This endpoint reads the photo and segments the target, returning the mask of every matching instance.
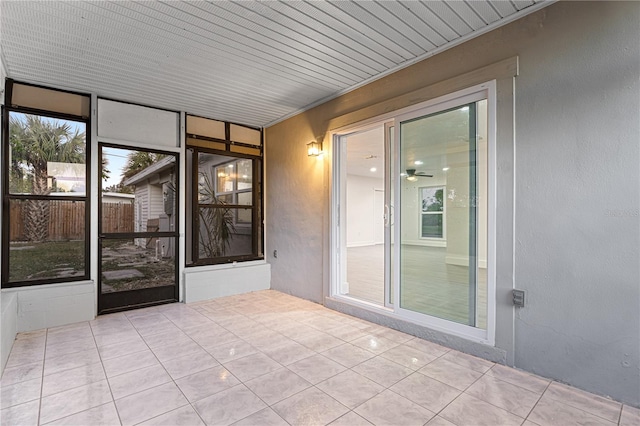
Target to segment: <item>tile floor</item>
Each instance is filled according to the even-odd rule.
[[[100,317],[92,321],[18,335],[1,381],[1,425],[204,425],[404,425],[616,425],[640,425],[640,410],[566,386],[480,359],[274,291],[270,290],[189,305],[174,304]]]

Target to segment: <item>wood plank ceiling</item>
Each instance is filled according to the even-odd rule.
[[[165,108],[260,127],[276,122],[318,103],[329,99],[549,4],[541,0],[393,1],[4,1],[0,4],[0,47],[7,75],[17,80],[94,93],[104,97]]]

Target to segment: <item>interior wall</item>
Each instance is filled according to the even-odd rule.
[[[639,106],[640,44],[640,2],[559,2],[526,17],[414,65],[266,129],[267,193],[267,257],[272,266],[272,288],[322,303],[324,288],[329,279],[329,218],[330,196],[329,155],[322,159],[307,158],[304,144],[313,139],[325,139],[332,119],[358,110],[362,120],[389,112],[376,104],[513,56],[519,56],[519,75],[515,80],[515,157],[497,164],[498,174],[515,169],[515,207],[514,250],[515,271],[498,271],[498,278],[513,276],[516,287],[527,291],[527,305],[516,312],[514,348],[509,350],[517,367],[632,404],[640,406],[640,303],[639,236]],[[509,294],[500,292],[499,303],[508,298]],[[404,106],[413,103],[409,95]]]
[[[362,246],[375,244],[375,233],[374,214],[383,208],[376,208],[374,201],[374,190],[384,190],[384,180],[373,178],[354,175],[347,175],[346,213],[347,223],[347,246],[350,247]]]

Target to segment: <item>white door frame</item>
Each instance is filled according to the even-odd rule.
[[[477,342],[495,346],[496,304],[495,262],[496,256],[496,123],[496,82],[493,80],[428,101],[342,128],[335,129],[330,132],[330,140],[332,144],[332,152],[336,153],[330,166],[332,179],[331,204],[331,275],[330,296],[351,304],[397,317],[429,328]],[[389,304],[382,306],[342,295],[339,290],[341,274],[341,250],[346,249],[341,242],[340,234],[346,219],[340,209],[344,201],[340,199],[341,171],[340,138],[344,136],[378,126],[385,125],[394,127],[394,139],[389,153],[394,162],[393,169],[397,173],[400,169],[399,144],[400,139],[399,124],[408,119],[436,113],[459,105],[476,101],[482,99],[487,99],[488,129],[488,185],[487,292],[487,329],[485,330],[411,311]],[[399,282],[400,276],[399,267],[394,267],[392,276],[384,281],[391,281],[394,301],[399,300],[400,292]],[[394,200],[388,200],[388,205],[393,205],[399,208],[400,186],[400,179],[395,179],[393,191]],[[393,226],[393,237],[385,238],[385,246],[390,244],[391,238],[396,242],[400,241],[400,226]],[[399,265],[400,252],[399,246],[391,253],[393,265]],[[391,180],[387,164],[385,172],[385,185]],[[389,211],[388,222],[392,223],[397,212]],[[385,270],[387,270],[389,257],[385,256]],[[391,191],[386,191],[385,197],[387,200]],[[385,301],[389,297],[385,293]]]

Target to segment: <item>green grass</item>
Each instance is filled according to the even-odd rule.
[[[10,244],[9,261],[9,282],[26,281],[84,275],[85,259],[85,241],[60,241],[62,242],[24,243],[14,243]]]

